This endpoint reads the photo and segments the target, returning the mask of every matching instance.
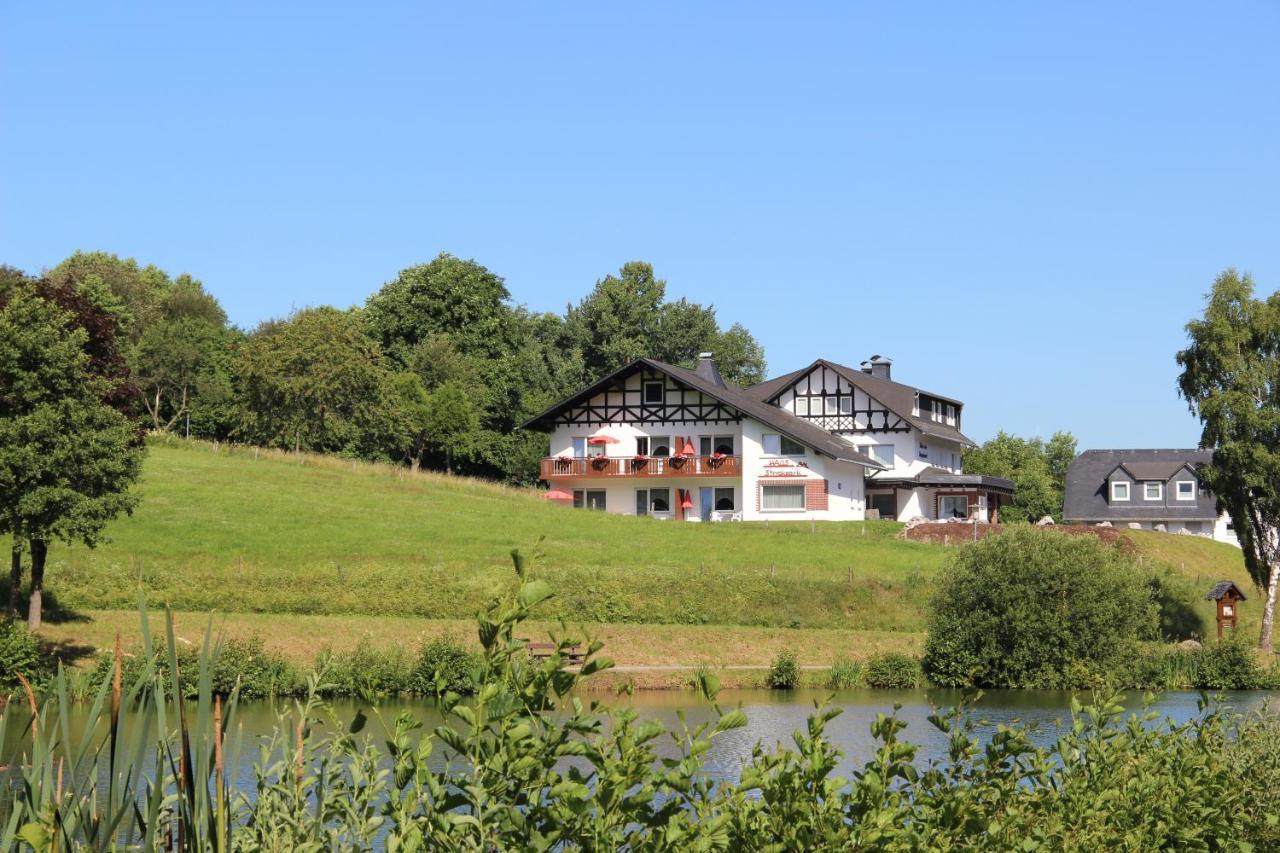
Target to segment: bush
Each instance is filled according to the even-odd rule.
[[[1062,687],[1083,676],[1116,671],[1131,655],[1138,640],[1156,637],[1159,615],[1148,576],[1128,556],[1090,536],[1075,536],[1028,527],[1019,527],[959,549],[940,577],[928,624],[924,670],[932,681],[943,686],[1018,687]]]
[[[395,695],[409,691],[416,665],[401,647],[381,648],[375,646],[367,635],[350,652],[340,653],[325,651],[321,655],[316,668],[322,670],[325,695],[362,697]]]
[[[222,642],[219,653],[212,658],[210,672],[212,692],[225,695],[230,694],[238,682],[242,699],[256,699],[300,695],[305,692],[305,678],[300,670],[280,654],[266,650],[263,639],[257,635],[246,638],[231,638]],[[198,647],[183,644],[175,649],[179,672],[183,674],[188,694],[194,697],[200,664]],[[134,683],[143,672],[146,659],[143,649],[139,646],[121,656],[122,683]],[[98,657],[87,687],[94,692],[113,674],[114,654],[102,653]],[[168,652],[156,652],[155,671],[161,679],[168,678]]]
[[[37,637],[29,632],[24,624],[10,619],[0,620],[0,685],[9,690],[19,686],[17,674],[21,674],[35,687],[41,686],[48,681],[55,669],[53,658],[44,648]]]
[[[844,658],[838,658],[833,663],[829,674],[828,687],[832,689],[848,689],[856,687],[862,683],[864,675],[864,666],[860,663]]]
[[[1249,644],[1233,636],[1205,646],[1198,653],[1194,687],[1210,690],[1242,690],[1255,689],[1261,686],[1265,674]]]
[[[874,656],[868,662],[866,674],[866,683],[872,688],[907,689],[919,686],[923,680],[920,662],[914,657],[900,653],[882,653]]]
[[[799,668],[795,652],[785,648],[774,658],[767,676],[767,685],[774,689],[792,689],[797,686],[799,679]]]
[[[439,637],[423,643],[419,650],[417,659],[410,677],[409,690],[419,695],[430,696],[450,691],[462,695],[474,693],[473,673],[479,663],[478,654],[469,651],[452,637]]]

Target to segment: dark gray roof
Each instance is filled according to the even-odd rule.
[[[950,397],[871,375],[863,371],[822,359],[818,359],[809,366],[759,384],[747,390],[764,401],[771,399],[800,377],[819,366],[826,366],[872,397],[926,435],[945,439],[975,447],[975,443],[954,427],[912,414],[917,392],[961,407],[963,403]]]
[[[1205,600],[1220,600],[1230,590],[1234,589],[1236,596],[1239,600],[1247,600],[1245,595],[1242,590],[1231,581],[1220,581],[1205,595]]]
[[[1163,501],[1146,503],[1137,493],[1125,506],[1108,502],[1107,480],[1115,470],[1122,467],[1135,479],[1155,479],[1166,481],[1185,466],[1195,468],[1212,460],[1212,450],[1162,449],[1140,450],[1111,449],[1083,451],[1069,466],[1066,478],[1063,516],[1065,520],[1086,522],[1109,521],[1198,521],[1215,520],[1218,516],[1215,500],[1212,495],[1201,495],[1197,489],[1196,501],[1180,502],[1165,488]]]
[[[797,441],[837,460],[856,463],[877,470],[885,470],[884,465],[858,452],[852,444],[804,419],[764,402],[744,389],[722,380],[718,383],[696,371],[641,357],[524,423],[521,428],[545,429],[551,425],[551,417],[567,407],[578,404],[603,391],[620,379],[645,366],[658,370],[702,393],[723,403]]]
[[[1002,491],[1013,494],[1016,487],[1014,481],[994,476],[971,474],[958,474],[933,466],[929,466],[913,476],[907,478],[883,476],[874,476],[868,480],[868,485],[884,486],[888,485],[909,487],[920,486],[946,487],[950,486],[969,487],[980,487],[988,489]]]

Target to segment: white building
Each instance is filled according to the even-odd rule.
[[[862,520],[872,508],[883,518],[993,518],[1014,493],[1011,481],[962,474],[960,452],[972,444],[960,431],[962,403],[891,381],[889,360],[876,357],[857,370],[820,360],[803,369],[743,390],[722,380],[709,353],[702,355],[695,371],[640,358],[522,425],[550,432],[550,453],[541,465],[541,477],[580,507],[693,521],[783,519]]]

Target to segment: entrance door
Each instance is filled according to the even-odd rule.
[[[714,507],[714,489],[707,487],[700,487],[700,510],[701,518],[704,522],[710,521],[712,512]]]

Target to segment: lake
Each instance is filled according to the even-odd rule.
[[[919,762],[946,756],[946,738],[926,720],[935,707],[955,706],[964,696],[959,690],[788,690],[722,690],[718,702],[725,711],[741,705],[749,721],[745,727],[718,735],[703,760],[706,771],[715,779],[736,779],[756,742],[792,744],[792,732],[803,731],[816,702],[826,700],[843,712],[827,724],[827,735],[845,754],[837,773],[843,775],[872,758],[877,745],[868,729],[878,713],[890,713],[895,703],[902,705],[897,715],[909,724],[899,738],[920,745]],[[1071,693],[1064,691],[1001,690],[984,693],[971,707],[972,718],[982,722],[978,736],[989,735],[998,724],[1016,721],[1036,723],[1042,728],[1035,739],[1041,743],[1051,743],[1059,724],[1069,720]],[[690,727],[714,718],[712,707],[691,691],[648,691],[629,697],[607,697],[609,703],[629,703],[643,717],[661,720],[669,731],[680,731],[680,711]],[[268,733],[275,722],[277,710],[267,702],[243,704],[236,715],[245,737],[238,774],[243,782],[252,779],[251,764],[258,751],[252,747],[255,737]],[[1153,709],[1181,724],[1197,716],[1200,694],[1191,690],[1160,694]],[[389,700],[378,706],[389,726],[400,711],[410,710],[429,730],[441,721],[434,707],[421,701]],[[1280,704],[1280,694],[1267,691],[1222,693],[1225,705],[1241,712],[1260,710],[1266,703]],[[341,701],[332,704],[341,722],[351,720],[361,703]],[[1142,693],[1129,691],[1124,705],[1137,713],[1142,707]],[[371,716],[366,732],[381,740],[376,720]],[[675,755],[674,745],[664,751]]]

